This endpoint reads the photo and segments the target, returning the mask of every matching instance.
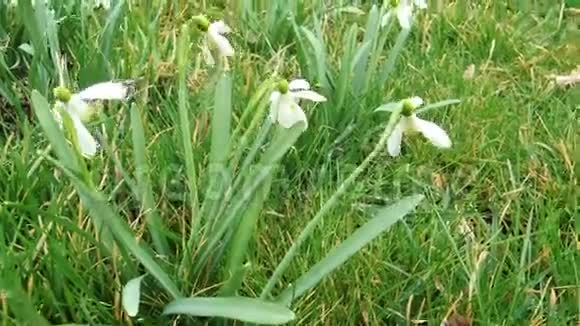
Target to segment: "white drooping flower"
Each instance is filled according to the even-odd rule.
[[[410,29],[412,24],[414,7],[416,6],[421,9],[427,9],[427,4],[426,0],[398,0],[398,3],[395,8],[394,11],[400,24],[401,28],[406,30]],[[388,23],[391,18],[393,14],[391,10],[383,16],[381,25],[384,27]]]
[[[58,109],[64,110],[70,118],[73,124],[80,150],[83,156],[90,157],[94,156],[98,149],[98,144],[87,128],[84,123],[90,120],[95,112],[95,108],[92,102],[102,100],[125,100],[129,98],[134,89],[134,82],[129,80],[124,81],[119,81],[115,82],[111,81],[95,84],[75,94],[71,94],[69,90],[63,87],[59,87],[55,89],[55,96],[57,99],[56,108],[53,112],[57,121],[62,125],[62,120],[60,115]]]
[[[387,145],[388,153],[394,157],[400,155],[402,138],[404,134],[415,133],[420,133],[435,146],[439,148],[447,148],[451,147],[452,143],[446,132],[440,127],[434,123],[417,117],[413,111],[424,103],[420,97],[412,97],[411,99],[405,100],[400,104],[404,107],[402,116],[389,137],[387,141]]]
[[[234,56],[235,52],[231,44],[225,35],[231,32],[230,27],[221,20],[210,23],[204,16],[197,16],[193,18],[199,29],[205,33],[202,43],[201,50],[207,65],[215,65],[216,58],[214,58],[214,54],[220,57],[229,57]]]
[[[93,7],[96,8],[102,7],[103,9],[108,10],[110,9],[111,5],[111,0],[95,0],[94,5]]]
[[[308,124],[306,116],[299,104],[300,99],[304,99],[316,102],[324,102],[328,99],[314,91],[310,90],[310,84],[305,79],[295,79],[290,82],[284,81],[280,82],[278,86],[278,90],[272,92],[270,99],[270,112],[269,117],[273,123],[277,123],[286,128],[290,128],[300,122],[305,122],[305,128],[307,128]]]

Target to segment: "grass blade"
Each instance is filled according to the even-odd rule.
[[[321,87],[327,89],[328,85],[326,75],[326,52],[323,41],[317,37],[314,33],[305,27],[301,27],[301,31],[306,37],[314,54],[316,73],[316,79]]]
[[[362,43],[364,45],[359,50],[355,56],[358,60],[354,66],[353,84],[353,94],[360,94],[364,89],[364,84],[366,73],[366,69],[369,57],[368,53],[375,42],[378,33],[380,21],[380,12],[377,6],[374,4],[369,13]]]
[[[2,304],[6,304],[4,312],[0,312],[0,316],[3,316],[2,321],[6,318],[8,319],[8,311],[11,311],[17,319],[22,322],[23,325],[27,325],[50,326],[51,324],[42,316],[38,312],[37,308],[29,299],[27,293],[20,287],[21,281],[14,279],[15,275],[13,273],[7,274],[10,272],[3,272],[8,275],[0,275],[0,291],[3,295]],[[3,325],[8,325],[7,323],[3,323]]]
[[[261,324],[278,325],[287,323],[295,319],[294,313],[284,306],[274,303],[246,297],[227,297],[205,298],[187,298],[175,300],[167,305],[162,313],[166,315],[173,314],[184,314],[202,317],[219,317],[238,320],[244,322]]]
[[[286,253],[265,286],[261,293],[260,298],[265,300],[270,294],[272,289],[279,279],[289,266],[290,263],[297,253],[301,246],[316,228],[322,219],[338,202],[341,197],[346,193],[356,180],[366,169],[374,159],[380,152],[384,151],[388,138],[394,129],[400,118],[401,107],[390,115],[390,119],[380,139],[375,146],[373,150],[364,160],[349,176],[339,187],[333,195],[326,201],[322,207],[310,221],[306,225],[296,240]]]
[[[73,171],[78,171],[79,167],[77,161],[76,161],[74,152],[68,144],[66,138],[55,120],[51,111],[51,106],[43,96],[34,89],[31,94],[31,101],[36,115],[40,124],[51,144],[59,159],[63,163],[65,167]]]
[[[355,54],[356,40],[358,28],[357,24],[353,24],[347,33],[344,40],[345,48],[343,55],[340,62],[340,73],[338,77],[336,93],[336,101],[334,106],[333,104],[333,109],[336,114],[341,114],[343,104],[347,94],[351,91],[346,88],[349,86],[351,79],[353,64],[353,58]]]
[[[398,35],[395,43],[393,47],[389,52],[389,55],[386,62],[384,67],[379,77],[379,81],[378,85],[383,85],[391,75],[395,68],[396,60],[401,52],[407,39],[410,34],[410,29],[402,29]]]
[[[232,227],[243,210],[254,197],[256,191],[266,179],[270,176],[276,165],[279,161],[294,144],[302,133],[304,126],[300,123],[289,129],[279,128],[268,149],[258,164],[254,173],[249,176],[228,208],[225,215],[212,231],[208,239],[207,243],[196,262],[198,272],[209,257],[215,250],[226,232]]]
[[[131,125],[133,144],[133,150],[135,165],[135,171],[140,201],[142,204],[147,223],[153,242],[155,248],[158,253],[164,255],[169,255],[169,246],[166,239],[163,234],[165,227],[157,212],[155,201],[149,175],[149,165],[147,161],[146,154],[145,133],[143,129],[143,125],[139,110],[136,105],[132,105],[131,110]]]
[[[359,228],[350,236],[338,246],[333,249],[327,256],[311,268],[282,293],[277,299],[277,301],[289,306],[293,300],[300,297],[307,291],[315,286],[325,277],[340,266],[361,249],[405,216],[415,208],[424,197],[423,195],[414,195],[405,198],[390,206],[382,209],[376,214],[376,216]]]
[[[58,167],[70,178],[80,197],[90,214],[95,219],[101,219],[113,234],[118,243],[125,247],[128,251],[132,253],[135,257],[145,268],[161,285],[173,298],[178,298],[183,297],[175,284],[169,276],[155,260],[149,252],[152,251],[143,243],[137,242],[128,225],[108,204],[104,196],[98,192],[88,187],[73,173],[57,161],[49,157],[46,158]]]
[[[192,221],[189,241],[188,242],[188,249],[190,250],[197,233],[199,226],[199,219],[197,215],[198,210],[197,179],[197,174],[194,160],[191,131],[189,120],[189,109],[188,100],[187,77],[190,59],[189,56],[189,31],[187,25],[183,25],[180,34],[178,44],[178,98],[179,124],[182,142],[184,150],[185,166],[188,184],[188,189],[190,193],[190,208]]]

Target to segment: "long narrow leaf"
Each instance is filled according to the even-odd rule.
[[[324,88],[327,88],[326,71],[326,51],[324,45],[323,40],[319,39],[314,33],[305,27],[301,27],[301,31],[306,37],[309,43],[314,55],[316,71],[316,79],[319,85]]]
[[[230,73],[226,72],[222,73],[218,72],[219,74],[215,89],[214,106],[212,114],[212,127],[211,146],[209,166],[209,181],[203,205],[202,217],[210,219],[214,218],[219,204],[224,197],[230,181],[230,174],[226,162],[229,151],[229,146],[231,129],[232,93],[232,82]]]
[[[184,149],[185,165],[186,173],[188,184],[188,189],[190,193],[190,207],[192,223],[188,245],[188,249],[191,249],[192,244],[197,235],[200,220],[198,214],[197,175],[196,168],[194,161],[190,123],[189,122],[189,109],[188,100],[187,77],[189,66],[189,31],[187,25],[184,25],[181,30],[178,45],[178,96],[179,124],[182,143]]]
[[[384,67],[379,77],[379,81],[378,85],[383,85],[391,75],[395,68],[396,61],[402,50],[407,39],[410,34],[410,29],[402,29],[397,37],[396,41],[393,47],[389,52],[389,55],[386,62]]]
[[[47,160],[51,161],[58,167],[69,177],[77,190],[82,201],[88,209],[90,215],[94,218],[103,220],[113,234],[116,240],[137,258],[137,259],[145,268],[161,285],[174,298],[178,298],[183,297],[175,284],[169,276],[155,260],[150,253],[151,249],[147,247],[145,243],[138,243],[131,231],[128,224],[108,205],[104,196],[98,192],[86,186],[83,181],[57,161],[47,157]]]
[[[255,196],[248,206],[248,208],[242,218],[239,225],[235,231],[234,237],[230,249],[230,253],[226,265],[226,276],[229,277],[220,292],[223,296],[235,295],[237,290],[241,287],[245,270],[243,265],[245,257],[247,256],[247,251],[259,217],[262,212],[265,201],[269,194],[272,181],[271,175],[257,190]]]
[[[333,108],[336,112],[340,113],[346,96],[349,91],[347,88],[349,86],[351,79],[353,63],[353,59],[355,50],[358,28],[357,24],[353,24],[347,33],[344,39],[344,52],[340,62],[340,73],[338,78],[336,94],[337,94],[335,104]]]
[[[135,164],[135,171],[140,200],[143,206],[145,217],[156,251],[160,254],[165,255],[169,255],[169,247],[163,232],[165,228],[157,212],[152,187],[149,176],[149,165],[146,156],[146,146],[145,133],[143,129],[143,125],[138,107],[134,104],[131,108],[131,124],[133,143],[133,153]]]
[[[363,38],[362,45],[364,47],[368,45],[370,47],[360,51],[359,59],[354,67],[353,84],[353,93],[358,94],[362,91],[366,73],[366,69],[368,61],[368,51],[372,48],[372,44],[374,44],[376,39],[380,22],[380,12],[377,6],[373,5],[368,15],[367,22],[365,30],[365,34]]]
[[[277,301],[287,305],[310,289],[317,285],[326,276],[346,262],[351,257],[370,242],[392,226],[415,208],[423,198],[423,195],[414,195],[405,198],[386,208],[381,209],[378,214],[364,225],[358,229],[342,243],[331,251],[326,257],[315,265],[306,273],[297,280],[278,297]]]
[[[279,161],[294,144],[303,131],[303,124],[298,124],[289,129],[280,128],[260,161],[257,165],[254,173],[251,174],[233,199],[224,216],[212,231],[202,253],[196,261],[197,265],[196,270],[199,271],[205,263],[209,257],[216,249],[222,238],[227,231],[232,228],[240,214],[255,195],[256,191],[260,186],[270,175]]]
[[[40,124],[51,144],[59,159],[63,163],[65,167],[73,171],[78,171],[78,164],[75,158],[75,154],[68,144],[51,111],[51,107],[45,98],[35,90],[33,90],[31,96],[31,101],[36,115]]]
[[[167,315],[174,314],[184,314],[201,317],[219,317],[238,320],[249,323],[276,325],[285,324],[295,319],[295,314],[287,308],[281,305],[252,298],[242,297],[217,297],[215,298],[187,298],[175,300],[167,305],[164,309],[163,314]]]

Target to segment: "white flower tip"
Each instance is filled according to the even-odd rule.
[[[423,105],[424,102],[422,98],[418,96],[413,96],[413,97],[409,99],[412,104],[415,107],[413,108],[417,108]]]
[[[427,6],[427,1],[425,0],[415,0],[414,3],[415,5],[421,9],[427,9],[428,5]]]
[[[295,79],[291,81],[290,81],[288,85],[289,90],[292,91],[298,91],[309,90],[310,88],[310,84],[307,80],[303,79]]]
[[[217,33],[221,35],[226,34],[231,32],[231,29],[224,21],[220,20],[215,22],[214,22],[209,25],[208,31]]]

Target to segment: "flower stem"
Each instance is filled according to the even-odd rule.
[[[315,216],[307,224],[297,239],[289,249],[261,292],[260,299],[264,299],[268,298],[274,286],[289,266],[290,262],[296,255],[301,246],[314,230],[325,215],[338,203],[341,196],[346,193],[348,189],[352,186],[355,181],[366,169],[374,159],[378,156],[380,152],[385,150],[387,141],[399,120],[401,112],[401,107],[392,112],[388,123],[383,132],[380,139],[372,151],[364,160],[349,176],[339,187],[333,195],[325,203]]]

